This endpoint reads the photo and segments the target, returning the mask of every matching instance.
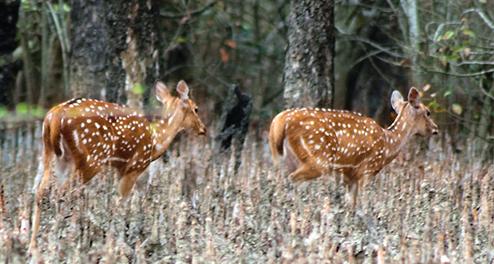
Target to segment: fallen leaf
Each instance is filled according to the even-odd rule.
[[[226,41],[224,42],[226,46],[228,46],[230,48],[235,49],[237,46],[237,44],[235,40],[229,39],[228,40],[224,40]]]
[[[431,85],[430,84],[426,84],[423,88],[423,91],[426,92],[431,88]]]
[[[229,55],[225,48],[220,48],[219,53],[220,51],[220,58],[223,63],[227,63],[229,60]]]

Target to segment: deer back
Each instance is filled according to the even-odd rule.
[[[110,162],[115,167],[121,167],[129,163],[137,169],[147,167],[150,161],[152,146],[150,129],[148,120],[142,115],[126,107],[111,103],[89,99],[74,99],[54,108],[47,116],[46,122],[53,122],[53,118],[59,118],[60,126],[60,133],[65,143],[59,142],[62,154],[71,156],[77,168],[101,166]]]
[[[335,168],[355,168],[366,160],[380,162],[382,148],[384,145],[383,130],[374,120],[356,113],[340,110],[336,110],[313,108],[290,109],[282,113],[285,117],[286,137],[291,147],[295,147],[294,153],[302,161],[309,158],[313,164],[319,167],[324,171]]]

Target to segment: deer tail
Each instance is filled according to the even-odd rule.
[[[61,117],[56,108],[48,113],[44,120],[43,125],[43,141],[45,150],[45,154],[52,151],[58,156],[62,156],[62,151],[60,146],[61,134]]]
[[[285,132],[285,123],[284,113],[280,113],[272,120],[269,132],[269,143],[273,160],[276,163],[278,163],[280,157],[283,156],[283,146],[286,135]]]

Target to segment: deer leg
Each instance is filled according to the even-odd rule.
[[[44,153],[43,162],[43,175],[40,183],[36,190],[34,208],[33,216],[32,223],[33,221],[31,238],[29,247],[29,251],[32,251],[36,246],[36,239],[40,226],[41,210],[40,205],[41,207],[42,200],[45,194],[45,191],[49,185],[51,177],[51,164],[54,153],[50,150],[46,148]]]
[[[347,184],[347,193],[349,194],[347,197],[347,202],[350,204],[352,212],[353,211],[355,211],[357,204],[358,189],[359,189],[358,183],[354,182],[350,182],[352,183]]]
[[[99,171],[99,167],[91,169],[82,170],[80,166],[79,167],[71,170],[70,176],[65,179],[62,184],[59,185],[58,191],[58,195],[60,199],[64,196],[76,191],[93,178]]]
[[[357,201],[361,177],[360,170],[359,168],[355,169],[351,169],[344,172],[344,181],[346,188],[347,194],[346,196],[347,204],[350,205],[352,211],[356,211],[355,210],[357,206]]]
[[[319,170],[315,169],[314,168],[314,167],[307,164],[302,164],[299,168],[289,175],[290,178],[294,181],[305,181],[313,179],[318,177],[322,175],[322,174]]]
[[[34,209],[32,221],[33,222],[32,227],[32,231],[29,249],[30,253],[35,247],[36,249],[36,238],[39,230],[41,213],[41,208],[40,210],[41,202],[41,198],[37,198],[42,195],[36,195],[34,207]],[[39,189],[38,188],[37,194],[39,193]]]
[[[97,166],[90,167],[89,165],[85,165],[82,167],[86,169],[83,170],[79,169],[76,171],[80,172],[76,175],[82,184],[86,184],[100,171],[101,167]]]
[[[293,153],[287,141],[285,141],[284,146],[284,150],[285,154],[284,161],[285,168],[287,172],[289,174],[295,171],[299,165],[299,162],[297,158]]]
[[[119,187],[119,192],[122,198],[126,198],[128,196],[138,177],[141,173],[141,171],[132,171],[132,172],[124,174],[120,180]]]

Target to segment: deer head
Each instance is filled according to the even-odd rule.
[[[417,134],[423,136],[429,136],[433,134],[438,134],[438,127],[432,119],[430,110],[420,101],[420,94],[418,90],[413,86],[408,93],[408,101],[404,101],[403,97],[399,91],[395,90],[392,94],[391,99],[391,103],[393,108],[398,115],[403,115],[404,120],[410,120],[413,125],[413,134]]]
[[[165,84],[159,81],[155,85],[156,98],[163,104],[162,114],[169,117],[168,123],[170,124],[179,120],[183,122],[176,122],[181,124],[181,129],[193,129],[198,135],[206,135],[206,128],[198,116],[198,108],[195,102],[189,99],[189,89],[186,83],[182,80],[177,85],[176,90],[179,96],[179,97],[172,96]]]

